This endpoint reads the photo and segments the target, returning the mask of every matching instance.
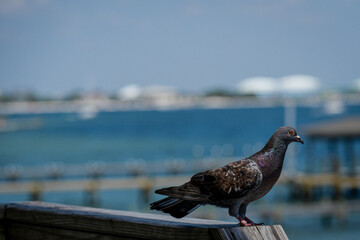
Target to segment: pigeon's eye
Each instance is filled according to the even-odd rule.
[[[294,131],[291,129],[290,128],[289,133],[292,137],[294,135]]]

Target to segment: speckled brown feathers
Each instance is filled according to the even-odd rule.
[[[261,182],[262,178],[262,174],[257,164],[253,161],[249,159],[246,159],[237,161],[220,168],[199,173],[194,175],[189,182],[177,187],[172,187],[160,189],[155,191],[156,193],[165,195],[185,200],[191,200],[205,203],[227,199],[237,198],[241,197],[253,188],[257,187]]]
[[[253,161],[249,159],[245,159],[240,161],[234,162],[225,166],[220,168],[199,173],[193,176],[190,181],[193,185],[198,186],[201,190],[202,195],[207,195],[211,201],[216,201],[226,199],[240,198],[250,190],[258,186],[261,182],[262,178],[262,174],[257,164]]]
[[[159,194],[167,195],[169,197],[155,202],[150,205],[151,209],[159,210],[170,214],[175,217],[182,217],[188,214],[201,205],[208,204],[229,208],[229,214],[239,219],[240,223],[245,226],[255,224],[245,217],[247,205],[251,202],[260,198],[269,192],[279,178],[288,144],[292,142],[303,142],[296,132],[294,128],[288,127],[281,127],[273,134],[263,149],[249,157],[239,161],[234,162],[220,168],[207,171],[195,174],[188,182],[180,186],[164,188],[154,191]]]

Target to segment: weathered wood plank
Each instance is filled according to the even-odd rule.
[[[208,221],[200,221],[192,219],[175,221],[166,217],[150,214],[132,214],[122,211],[115,211],[66,206],[65,205],[37,203],[27,203],[21,204],[16,203],[7,205],[7,218],[12,222],[17,222],[27,224],[35,224],[43,226],[74,230],[100,233],[132,238],[153,239],[211,239],[207,228],[220,223],[218,222],[211,223]]]
[[[26,202],[24,203],[11,203],[6,205],[7,236],[11,239],[99,239],[110,240],[118,238],[125,239],[201,239],[212,240],[223,239],[263,239],[288,240],[281,226],[240,227],[236,224],[227,222],[197,219],[190,218],[176,219],[169,216],[121,211],[89,208],[37,202]]]
[[[0,204],[0,240],[5,240],[5,230],[6,232],[5,227],[5,204]]]
[[[256,227],[263,239],[272,240],[283,240],[287,239],[287,236],[282,234],[284,232],[282,227],[280,225],[277,225],[273,226],[258,226]],[[277,232],[280,231],[279,233]]]
[[[277,240],[288,240],[288,239],[283,229],[280,225],[273,225],[275,226],[270,226],[238,227],[216,228],[210,230],[214,239],[225,240],[232,240],[241,239],[248,240],[252,239]]]
[[[270,226],[272,230],[272,231],[277,238],[275,239],[281,239],[288,240],[288,238],[284,230],[281,225],[273,225],[271,226]]]
[[[22,202],[18,203],[11,203],[7,204],[7,218],[12,218],[12,211],[14,210],[25,211],[23,212],[31,211],[40,212],[52,214],[56,214],[65,213],[74,215],[74,213],[77,213],[79,218],[86,216],[94,217],[111,218],[122,219],[128,221],[144,222],[146,223],[151,222],[151,224],[161,224],[159,225],[168,224],[172,224],[178,226],[180,225],[195,226],[206,228],[210,227],[215,226],[233,227],[238,226],[237,223],[221,221],[201,219],[189,218],[176,219],[168,215],[163,215],[146,213],[134,212],[115,210],[75,206],[51,203],[43,202]]]
[[[55,240],[62,240],[66,239],[71,240],[85,239],[108,240],[118,240],[120,236],[114,236],[98,233],[71,230],[58,228],[33,225],[17,223],[10,223],[8,229],[9,234],[13,240],[46,240],[50,239]],[[132,238],[127,238],[121,237],[121,239],[128,240],[135,240]]]
[[[229,227],[225,228],[220,228],[212,229],[213,239],[224,240],[239,240],[237,239],[246,240],[250,240],[257,239],[262,240],[263,238],[260,233],[256,227]]]

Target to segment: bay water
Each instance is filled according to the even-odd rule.
[[[41,128],[0,132],[0,167],[4,168],[12,164],[20,164],[26,172],[26,168],[36,166],[40,168],[47,164],[54,162],[60,162],[64,164],[84,164],[90,161],[101,161],[105,163],[130,161],[134,159],[141,159],[148,164],[175,159],[181,159],[186,162],[198,157],[238,157],[247,156],[262,148],[269,138],[277,128],[284,125],[285,108],[283,106],[271,107],[216,109],[193,109],[158,111],[154,110],[134,111],[100,112],[92,118],[83,119],[76,113],[30,114],[7,115],[6,120],[25,120],[31,118],[41,119],[42,124]],[[307,163],[306,144],[312,144],[302,132],[307,125],[327,120],[360,115],[360,105],[346,105],[343,112],[336,114],[327,114],[320,104],[319,106],[296,106],[296,127],[305,142],[305,145],[294,144],[295,158],[294,169],[299,172],[304,171]],[[101,191],[100,196],[101,207],[124,210],[149,211],[139,206],[139,192],[134,189],[124,191]],[[45,193],[41,200],[53,202],[77,205],[84,205],[84,192],[62,192],[60,193]],[[309,229],[318,233],[320,239],[336,239],[330,237],[347,235],[346,239],[357,239],[359,232],[344,228],[325,230],[311,219],[306,222],[317,226]],[[327,170],[331,168],[327,154],[326,143],[320,142],[316,153],[319,157],[312,163],[314,172]],[[287,227],[290,234],[290,239],[313,239],[299,230],[304,227],[304,222],[289,219]],[[13,194],[9,195],[0,195],[0,202],[19,201],[28,200],[28,194]],[[360,142],[355,142],[355,155],[360,157]],[[359,216],[350,219],[359,225]],[[151,196],[152,200],[157,200],[159,196]],[[342,147],[338,149],[341,156]]]

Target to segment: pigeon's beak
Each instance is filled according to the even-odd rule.
[[[295,137],[297,142],[301,142],[300,143],[304,144],[304,143],[300,136],[298,135],[296,136]]]

